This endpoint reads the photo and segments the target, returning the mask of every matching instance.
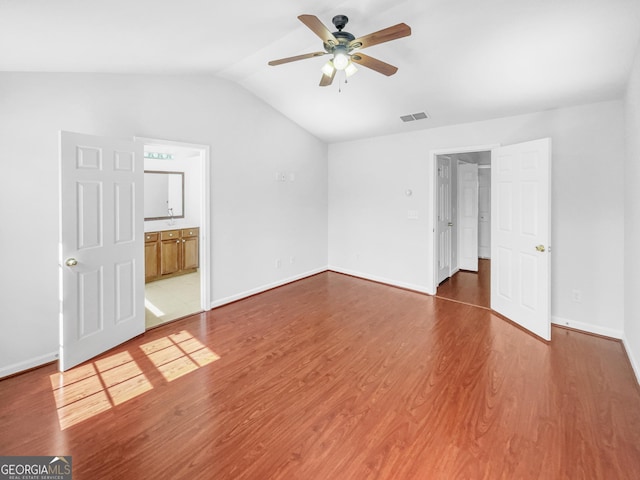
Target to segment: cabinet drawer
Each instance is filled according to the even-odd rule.
[[[148,232],[150,233],[145,233],[145,242],[156,242],[158,239],[158,232]]]
[[[168,231],[164,231],[160,232],[161,238],[161,240],[176,239],[180,238],[180,231],[178,230],[170,230]]]
[[[184,238],[193,237],[197,237],[199,234],[199,228],[195,227],[197,228],[186,229],[182,229],[182,237]]]

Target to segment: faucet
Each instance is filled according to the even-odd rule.
[[[174,217],[173,208],[168,208],[168,211],[170,219],[168,223],[170,225],[174,225]]]

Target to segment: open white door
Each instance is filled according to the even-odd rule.
[[[451,158],[444,156],[437,156],[436,166],[437,168],[437,174],[436,185],[438,198],[437,199],[437,218],[436,231],[438,242],[438,255],[437,280],[438,284],[451,276],[451,235],[452,219],[451,196]]]
[[[458,204],[459,220],[459,268],[465,270],[477,272],[478,266],[478,164],[460,163],[458,166],[458,184],[459,200]]]
[[[131,140],[118,140],[61,131],[60,146],[60,272],[61,294],[60,370],[64,371],[145,331],[144,315],[143,160],[142,145]]]
[[[492,188],[491,305],[492,309],[546,340],[550,340],[551,331],[550,310],[550,186],[551,140],[547,138],[498,148],[492,150]]]

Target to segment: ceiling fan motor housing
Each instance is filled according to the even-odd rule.
[[[337,15],[333,17],[332,22],[336,28],[340,31],[342,31],[348,22],[349,20],[347,16],[345,15]]]
[[[348,32],[343,32],[339,31],[337,32],[333,32],[334,37],[338,40],[338,45],[342,45],[346,47],[350,47],[349,50],[353,50],[353,46],[349,45],[355,39],[354,35]],[[323,45],[325,49],[328,53],[333,53],[333,51],[337,45],[334,45],[332,41],[331,43],[324,43]]]

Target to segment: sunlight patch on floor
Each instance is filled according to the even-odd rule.
[[[62,430],[110,409],[154,388],[141,369],[131,356],[129,352],[125,351],[70,370],[66,372],[61,372],[51,375],[50,379],[56,404],[60,426]]]
[[[58,372],[49,376],[57,410],[60,429],[64,430],[152,390],[154,387],[128,350],[107,356],[63,372]],[[218,360],[220,357],[185,330],[175,333],[144,344],[139,347],[167,382],[172,381]]]
[[[220,357],[196,339],[189,332],[184,331],[141,345],[142,350],[165,378],[168,381],[172,381],[197,369],[218,360]]]
[[[165,315],[165,313],[157,307],[149,300],[145,298],[145,308],[151,312],[155,317],[161,317]]]

